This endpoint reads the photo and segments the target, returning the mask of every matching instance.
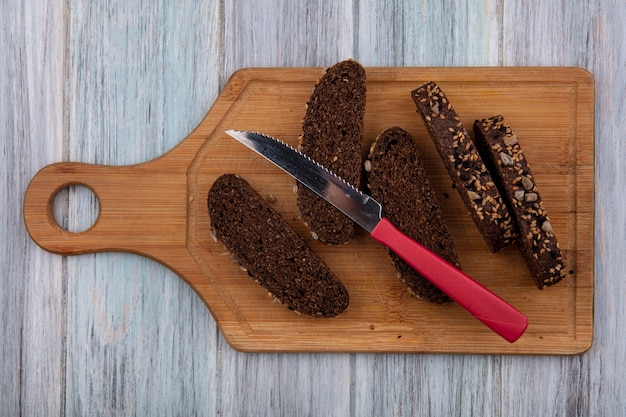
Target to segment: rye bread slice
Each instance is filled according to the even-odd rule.
[[[415,89],[411,94],[428,131],[446,167],[453,182],[475,224],[491,251],[495,253],[514,242],[517,237],[517,230],[503,199],[491,176],[455,110],[444,93],[438,85],[431,81]]]
[[[348,60],[340,62],[329,68],[317,83],[310,97],[303,122],[300,148],[301,152],[318,162],[353,185],[359,187],[361,178],[363,131],[363,121],[365,109],[366,76],[364,68],[356,61]],[[339,211],[298,182],[298,206],[301,217],[310,230],[313,237],[330,244],[342,244],[347,242],[354,233],[354,223]]]
[[[437,200],[417,148],[410,134],[399,127],[393,127],[381,133],[372,146],[366,166],[368,185],[371,195],[383,205],[384,215],[401,231],[450,263],[460,268],[458,257],[441,208]],[[451,299],[394,253],[390,251],[390,255],[399,277],[417,298],[436,303],[450,302]]]
[[[476,120],[473,126],[475,137],[475,143],[493,177],[505,198],[519,230],[519,248],[539,289],[555,284],[566,276],[562,253],[544,204],[539,193],[535,179],[517,137],[501,115],[481,120]]]
[[[286,307],[307,316],[318,317],[334,317],[345,311],[349,303],[349,294],[345,287],[333,273],[278,213],[244,180],[233,174],[225,174],[217,179],[210,189],[208,197],[208,208],[214,235],[234,256],[251,277]]]

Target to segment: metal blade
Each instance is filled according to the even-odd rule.
[[[381,219],[382,209],[380,203],[360,191],[321,165],[292,147],[272,137],[254,132],[228,130],[226,133],[266,158],[334,206],[370,233]]]

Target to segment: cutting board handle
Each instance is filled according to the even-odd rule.
[[[98,230],[101,219],[101,211],[92,226],[87,230],[76,233],[70,232],[62,228],[55,219],[53,212],[54,199],[61,190],[72,185],[81,185],[91,190],[96,196],[102,206],[102,199],[97,186],[93,186],[92,180],[97,172],[105,167],[96,165],[70,162],[63,162],[49,165],[40,170],[32,179],[25,193],[23,210],[24,220],[27,230],[33,240],[44,249],[55,253],[67,255],[95,252],[103,249],[92,235]]]
[[[59,254],[68,255],[107,251],[123,251],[139,253],[131,240],[144,229],[140,218],[145,217],[145,211],[140,210],[146,206],[144,189],[131,186],[142,173],[139,165],[131,166],[109,166],[70,162],[63,162],[49,165],[40,170],[32,179],[25,193],[23,211],[25,226],[32,239],[45,250]],[[99,200],[100,211],[94,224],[86,231],[75,233],[63,229],[56,220],[53,213],[53,205],[55,197],[61,190],[72,185],[81,185],[91,190]]]

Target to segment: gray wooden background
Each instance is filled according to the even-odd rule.
[[[626,7],[622,0],[561,1],[447,0],[442,1],[208,0],[151,1],[143,0],[0,0],[0,414],[8,416],[156,415],[315,416],[468,415],[475,416],[626,416],[626,295],[624,249],[626,245],[626,137],[626,31]],[[154,262],[132,255],[116,253],[63,257],[43,252],[28,237],[22,221],[22,198],[29,180],[43,165],[64,160],[120,165],[142,162],[159,156],[183,139],[201,120],[232,73],[243,66],[327,66],[351,56],[366,66],[573,66],[589,69],[596,81],[595,270],[595,340],[591,350],[579,356],[497,356],[340,354],[243,354],[226,345],[205,305],[177,276]],[[60,195],[54,213],[69,230],[84,228],[96,214],[95,200],[78,188]]]

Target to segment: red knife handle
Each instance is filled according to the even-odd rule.
[[[387,219],[383,218],[372,231],[371,236],[394,252],[410,265],[417,271],[487,326],[511,343],[515,342],[524,332],[529,324],[526,316],[508,303],[454,266],[450,264],[404,234],[391,224]]]

